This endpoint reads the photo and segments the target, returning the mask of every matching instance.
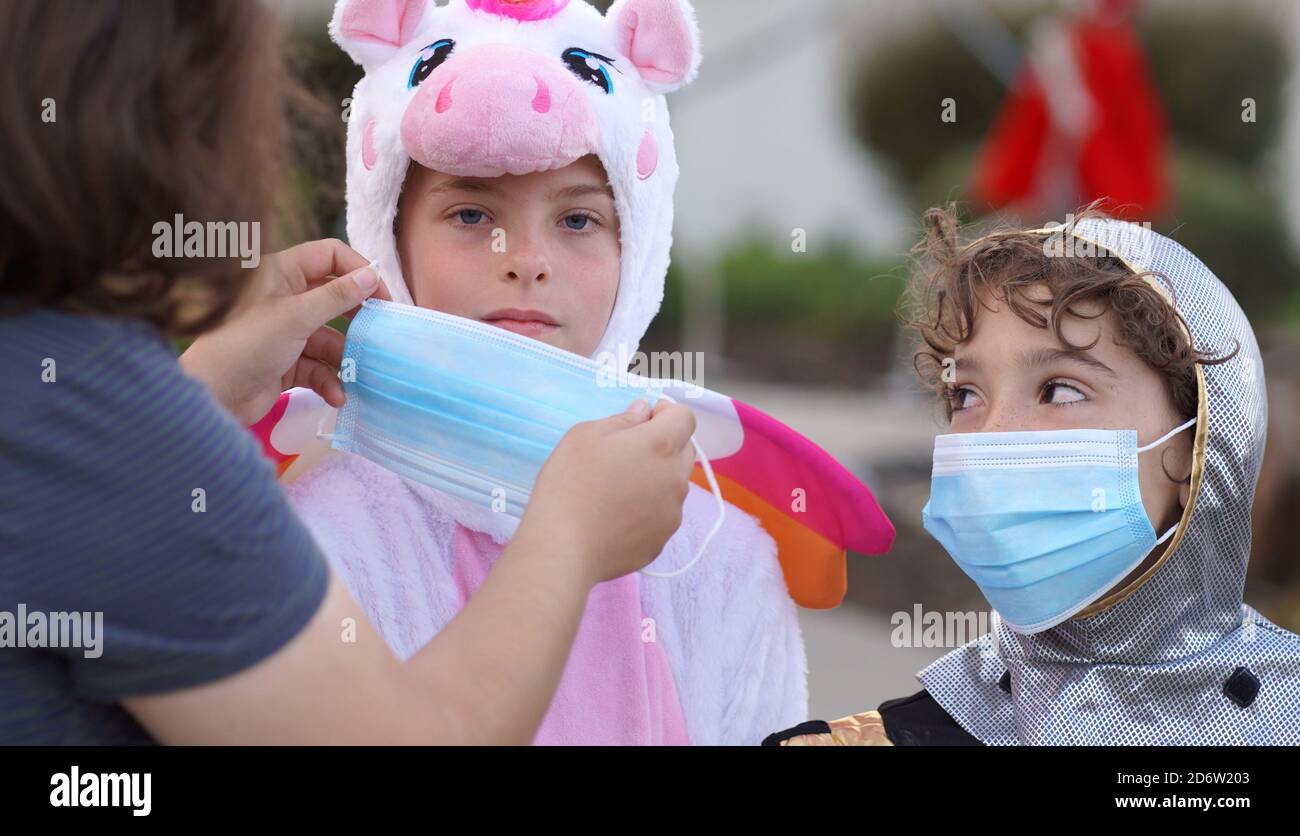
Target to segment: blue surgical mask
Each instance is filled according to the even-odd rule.
[[[622,413],[639,398],[653,407],[659,398],[672,399],[646,380],[541,342],[479,322],[423,308],[368,299],[350,324],[341,371],[348,402],[338,415],[331,447],[364,457],[400,475],[492,510],[521,518],[542,465],[572,425]],[[718,501],[719,519],[691,562],[674,572],[648,575],[670,577],[691,568],[721,525],[724,506],[711,467],[696,442],[709,483]],[[635,473],[636,462],[628,462],[629,473]]]
[[[1019,633],[1036,633],[1055,626],[1091,604],[1134,569],[1176,530],[1176,526],[1157,538],[1141,500],[1137,457],[1197,423],[1194,418],[1146,447],[1137,447],[1135,431],[1075,430],[950,434],[936,437],[930,499],[922,512],[923,524],[975,583],[1005,622]]]

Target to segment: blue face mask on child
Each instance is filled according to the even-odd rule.
[[[1018,633],[1035,633],[1053,627],[1085,608],[1134,569],[1176,530],[1176,526],[1157,538],[1141,501],[1137,457],[1197,423],[1194,418],[1149,445],[1137,448],[1135,431],[1079,430],[950,434],[936,437],[930,499],[923,511],[923,525],[976,583],[997,613]]]
[[[575,424],[622,413],[638,398],[653,406],[660,397],[672,400],[644,379],[604,367],[595,361],[489,325],[428,309],[368,299],[350,325],[341,372],[348,401],[338,416],[332,446],[364,457],[404,477],[517,518],[522,517],[539,471],[563,435]],[[719,519],[691,562],[674,572],[651,576],[674,576],[692,567],[722,523],[723,504],[710,465],[696,444],[708,480],[718,499]]]

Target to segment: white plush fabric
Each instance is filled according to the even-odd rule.
[[[643,612],[655,621],[655,630],[667,656],[691,742],[696,745],[757,745],[769,733],[795,725],[807,719],[806,659],[795,606],[787,592],[774,541],[751,516],[729,504],[724,525],[697,564],[687,573],[671,580],[638,576]],[[407,659],[447,624],[458,610],[452,544],[456,522],[441,509],[439,492],[398,476],[356,455],[334,452],[286,488],[289,498],[340,576],[399,658]],[[689,561],[715,519],[714,497],[693,485],[684,510],[684,522],[653,566],[658,571],[669,571]]]

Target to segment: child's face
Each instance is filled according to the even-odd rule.
[[[1136,429],[1139,446],[1154,441],[1186,420],[1177,414],[1162,376],[1129,348],[1117,343],[1115,315],[1108,311],[1096,319],[1067,316],[1060,327],[1064,338],[1076,345],[1097,344],[1084,352],[1067,351],[1047,328],[1037,328],[1010,311],[1002,299],[986,300],[993,310],[978,308],[970,338],[955,348],[951,429],[953,433],[1077,429]],[[1139,456],[1139,481],[1144,506],[1158,537],[1177,523],[1188,500],[1189,487],[1179,482],[1191,472],[1192,429]],[[1163,549],[1158,549],[1114,589],[1125,585],[1156,560]],[[1101,309],[1079,306],[1081,313],[1092,315]],[[1045,288],[1037,298],[1049,299]]]
[[[493,178],[453,177],[413,164],[401,193],[397,234],[399,254],[416,305],[486,322],[587,357],[594,353],[609,321],[618,288],[620,259],[619,230],[613,196],[604,170],[596,157],[587,156],[562,169],[523,175],[507,175]]]

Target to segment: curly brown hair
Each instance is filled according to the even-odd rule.
[[[10,65],[0,82],[0,155],[5,170],[0,190],[0,313],[15,313],[38,306],[145,320],[175,336],[189,336],[211,327],[231,309],[249,276],[238,256],[199,258],[155,257],[153,225],[181,216],[201,224],[265,223],[272,206],[277,157],[283,147],[282,111],[288,104],[277,22],[261,1],[104,0],[92,4],[67,0],[8,0],[0,6],[0,49]]]
[[[1067,315],[1092,320],[1113,311],[1118,322],[1117,340],[1162,374],[1171,401],[1179,415],[1189,419],[1198,412],[1197,364],[1221,364],[1237,353],[1215,356],[1198,350],[1189,339],[1190,330],[1177,308],[1147,281],[1156,273],[1135,273],[1121,259],[1104,251],[1083,249],[1065,257],[1047,253],[1044,243],[1048,236],[1040,231],[1009,229],[994,231],[963,243],[955,206],[929,209],[923,216],[923,238],[912,251],[917,265],[903,300],[903,320],[919,339],[912,363],[920,378],[942,398],[951,418],[951,404],[942,374],[944,359],[951,356],[956,346],[970,337],[976,312],[991,299],[1004,299],[1009,309],[1027,323],[1050,331],[1067,350],[1086,350],[1097,344],[1075,345],[1063,336],[1061,325]],[[1107,218],[1094,203],[1080,211],[1058,234],[1069,235],[1071,226],[1086,218]],[[1028,291],[1045,286],[1050,296],[1034,295]],[[1102,302],[1099,309],[1087,303]]]

